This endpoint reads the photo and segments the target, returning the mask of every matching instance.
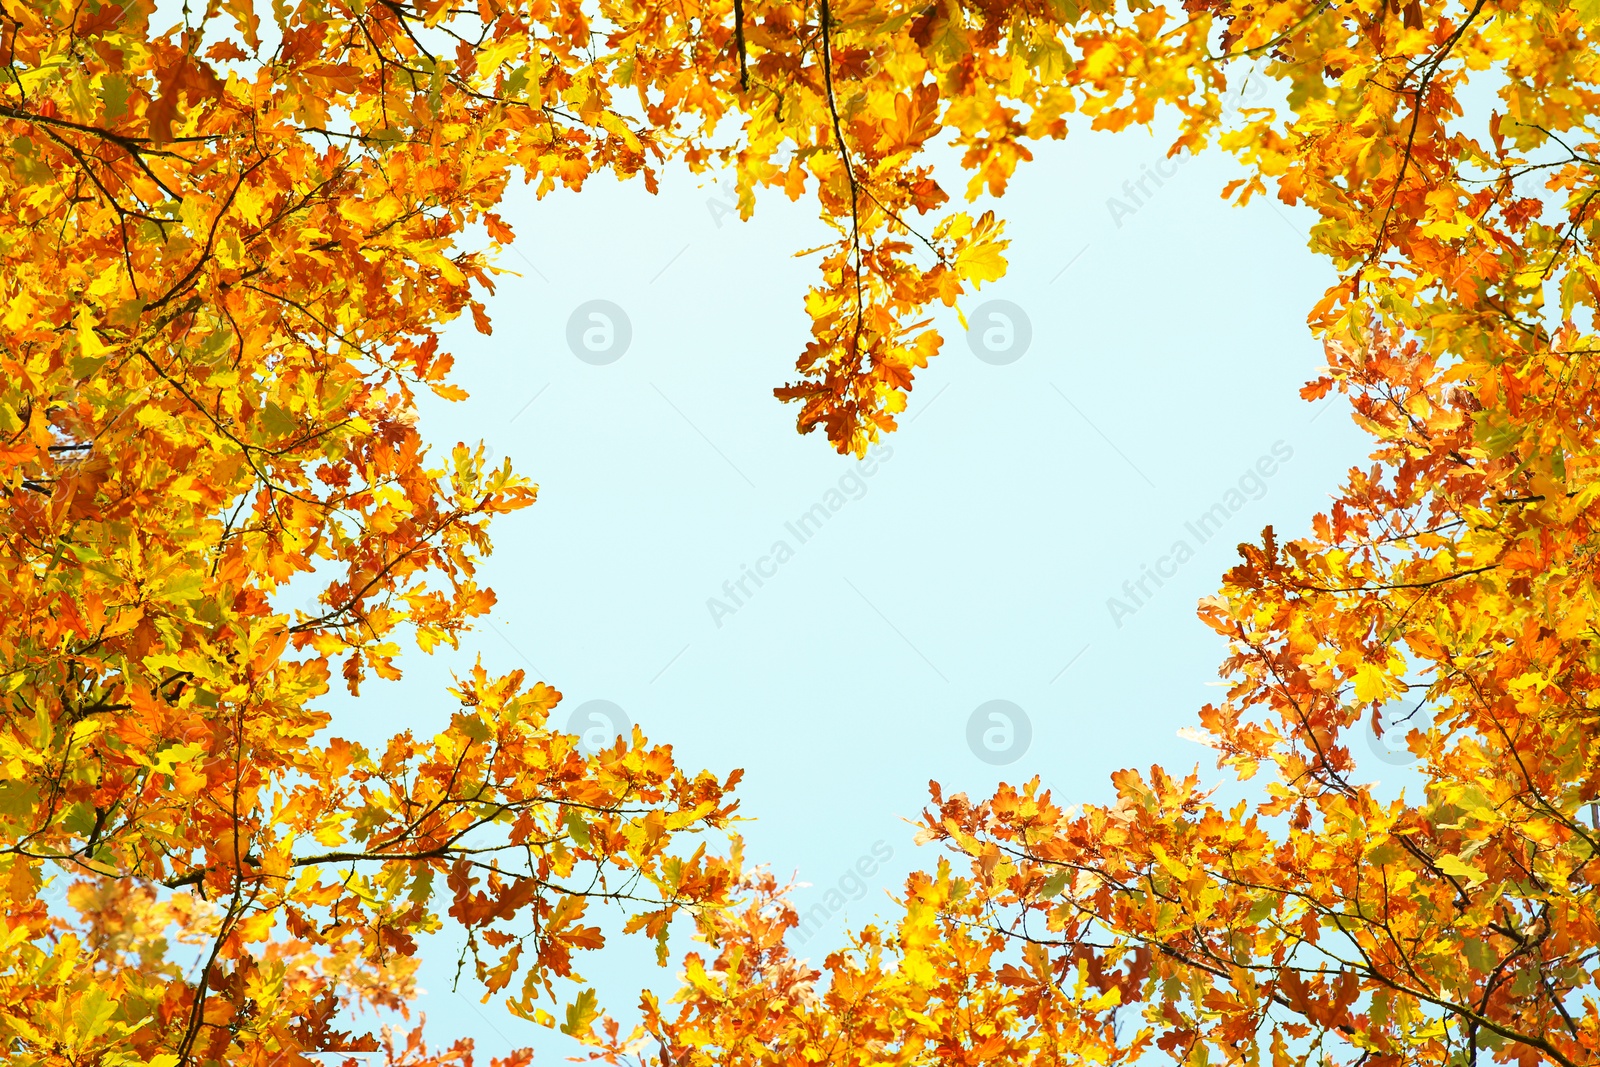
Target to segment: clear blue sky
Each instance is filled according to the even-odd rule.
[[[939,309],[946,350],[918,377],[908,413],[869,477],[819,437],[795,434],[793,409],[772,398],[809,334],[800,302],[816,268],[791,254],[827,239],[810,203],[763,192],[750,223],[718,207],[719,189],[673,170],[657,196],[607,179],[539,201],[518,185],[504,212],[520,235],[484,338],[465,325],[452,336],[469,402],[428,405],[423,429],[436,444],[483,439],[540,482],[540,503],[495,525],[496,551],[485,571],[500,604],[459,655],[407,656],[407,677],[339,708],[340,733],[373,739],[402,726],[429,732],[449,716],[448,675],[480,653],[493,671],[525,667],[566,694],[567,707],[610,700],[691,768],[742,769],[748,856],[812,883],[797,903],[845,902],[805,948],[819,961],[846,925],[889,910],[883,893],[936,855],[910,842],[929,778],[976,795],[1038,773],[1064,801],[1105,799],[1111,770],[1154,763],[1216,775],[1207,750],[1174,735],[1212,697],[1223,646],[1195,617],[1195,606],[1267,522],[1296,535],[1367,448],[1340,399],[1315,408],[1296,396],[1323,361],[1304,320],[1333,273],[1305,248],[1308,212],[1261,200],[1237,210],[1217,198],[1236,165],[1214,150],[1133,187],[1162,161],[1168,138],[1136,129],[1041,145],[997,207],[1008,221],[1010,274],[963,305],[971,315],[990,300],[1010,302],[1026,319],[983,317],[992,346],[1032,335],[1017,358],[980,359],[950,311]],[[452,948],[444,936],[428,946],[423,1007],[436,1040],[467,1032],[486,1056],[529,1042],[548,1060],[575,1051],[563,1037],[451,992]],[[621,307],[632,331],[626,351],[608,364],[577,358],[567,340],[573,311],[595,299]],[[628,1009],[642,984],[671,987],[642,944],[582,968],[611,1006]],[[1031,739],[1011,764],[997,765],[976,755],[968,738],[1018,745],[1014,724],[973,713],[989,701],[1008,701],[1026,715]],[[577,333],[602,346],[611,324],[584,319]],[[731,599],[747,567],[767,575]],[[804,534],[789,528],[820,503]]]

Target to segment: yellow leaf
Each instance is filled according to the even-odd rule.
[[[1368,663],[1363,663],[1358,668],[1355,675],[1355,695],[1358,700],[1364,702],[1376,701],[1384,698],[1389,690],[1389,679],[1382,667]]]
[[[1475,887],[1485,881],[1486,873],[1468,864],[1454,854],[1447,854],[1437,861],[1438,868],[1445,874],[1455,878],[1466,879],[1471,886]]]
[[[87,305],[79,308],[76,318],[77,337],[81,356],[88,358],[98,358],[113,350],[113,347],[102,342],[94,329],[94,320]]]

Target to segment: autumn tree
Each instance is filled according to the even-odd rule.
[[[370,1040],[338,1030],[344,1008],[405,1007],[417,934],[458,922],[485,988],[542,1022],[578,952],[601,945],[585,905],[600,899],[630,909],[629,928],[662,940],[675,913],[693,914],[712,955],[689,954],[679,1005],[646,1004],[640,1032],[591,1035],[601,1055],[640,1054],[673,1063],[1125,1061],[1156,1045],[1181,1059],[1471,1061],[1479,1054],[1574,1067],[1596,1060],[1593,781],[1590,669],[1592,388],[1595,11],[1585,4],[1190,1],[1182,11],[1140,2],[705,4],[221,0],[157,17],[153,2],[0,6],[4,338],[0,452],[6,494],[0,872],[8,889],[0,972],[0,1033],[17,1063],[269,1063]],[[1229,772],[1265,776],[1265,799],[1222,808],[1195,775],[1121,773],[1116,805],[1064,810],[1031,783],[978,803],[935,790],[924,833],[954,853],[907,883],[902,914],[810,969],[783,944],[793,918],[780,888],[725,843],[735,775],[687,774],[638,734],[593,757],[548,724],[556,690],[519,674],[461,678],[435,737],[396,736],[379,752],[338,740],[317,700],[332,682],[396,676],[400,642],[451,646],[494,599],[474,578],[492,516],[532,503],[533,485],[472,447],[429,450],[415,421],[418,390],[457,399],[439,330],[465,312],[486,333],[498,251],[514,237],[494,210],[518,171],[541,195],[605,169],[655,188],[666,165],[735,167],[744,214],[762,187],[815,197],[831,234],[805,302],[814,330],[781,397],[844,453],[890,430],[939,340],[925,312],[1002,273],[1004,236],[993,214],[952,210],[925,150],[953,141],[976,194],[1000,194],[1033,139],[1152,122],[1162,104],[1178,119],[1177,152],[1218,144],[1244,164],[1230,198],[1268,194],[1319,213],[1311,242],[1342,274],[1308,318],[1330,361],[1307,395],[1346,392],[1377,450],[1307,537],[1251,545],[1203,616],[1232,643],[1229,698],[1200,719]],[[1353,756],[1381,704],[1423,700],[1434,726],[1410,735],[1427,787],[1404,801],[1380,801]],[[1218,94],[1251,58],[1283,84],[1288,105],[1223,125]],[[394,1061],[460,1060],[467,1046],[429,1054],[414,1030],[389,1047]],[[284,610],[288,583],[319,585],[319,610]],[[590,1036],[594,999],[578,994],[563,1025]]]
[[[1600,1061],[1600,831],[1595,712],[1596,483],[1595,259],[1597,11],[1583,5],[1387,2],[1250,5],[1192,0],[1185,10],[1072,11],[1063,30],[1078,63],[1061,80],[1083,111],[1113,124],[1159,100],[1182,112],[1180,146],[1215,139],[1245,164],[1228,197],[1268,192],[1318,212],[1310,244],[1341,272],[1308,319],[1329,360],[1304,397],[1343,393],[1375,447],[1304,537],[1285,540],[1268,526],[1200,614],[1230,645],[1227,699],[1202,709],[1198,736],[1215,749],[1223,780],[1158,768],[1116,774],[1114,804],[1065,806],[1032,780],[979,802],[934,787],[921,838],[945,847],[934,871],[909,878],[893,921],[864,929],[815,967],[796,960],[784,937],[797,917],[770,882],[743,914],[707,914],[674,1009],[646,1001],[647,1025],[633,1036],[601,1036],[598,1053],[679,1064],[1116,1062],[1161,1053],[1183,1063],[1473,1064],[1480,1060],[1575,1067]],[[1222,128],[1203,97],[1213,78],[1241,57],[1262,57],[1289,104],[1249,111],[1239,129]],[[1387,709],[1403,722],[1417,782],[1402,792],[1380,785],[1361,757]],[[973,40],[1007,36],[1007,12],[965,11]]]
[[[494,600],[474,579],[490,517],[532,504],[535,488],[507,465],[486,468],[481,448],[427,449],[415,423],[418,390],[456,398],[439,330],[465,311],[485,330],[493,248],[511,236],[491,211],[516,164],[539,181],[577,184],[596,167],[634,174],[647,157],[639,138],[599,101],[582,13],[544,11],[537,45],[529,23],[485,11],[476,42],[440,21],[441,7],[213,4],[168,30],[140,3],[5,5],[0,18],[6,153],[0,171],[5,332],[0,383],[0,548],[6,568],[0,624],[0,875],[7,907],[0,953],[0,1038],[11,1063],[298,1064],[304,1051],[377,1046],[344,1023],[358,1007],[403,1011],[413,992],[416,937],[453,921],[484,989],[507,992],[532,1019],[572,999],[576,1026],[593,1001],[564,988],[576,955],[603,943],[588,906],[610,901],[628,909],[627,929],[662,940],[674,914],[721,901],[735,877],[725,841],[734,775],[687,774],[637,733],[595,756],[548,722],[560,694],[546,682],[474,671],[446,696],[432,737],[402,733],[373,750],[344,741],[317,700],[337,675],[354,695],[371,675],[395,679],[400,642],[449,646]],[[395,1035],[394,1059],[427,1059],[416,1031]],[[289,583],[321,591],[314,610],[287,609]]]
[[[292,1063],[305,1051],[370,1044],[339,1029],[347,1008],[406,1008],[416,935],[459,923],[482,985],[542,1022],[578,952],[602,943],[584,908],[597,899],[626,907],[628,928],[662,939],[676,913],[722,908],[742,882],[726,777],[686,773],[637,734],[595,757],[548,724],[558,693],[544,681],[474,672],[454,689],[434,737],[397,736],[377,751],[343,741],[317,701],[337,676],[353,695],[369,677],[397,678],[401,643],[451,647],[494,600],[475,580],[491,517],[532,503],[534,486],[475,447],[428,449],[415,419],[419,391],[458,400],[440,330],[465,313],[485,333],[498,253],[514,236],[494,209],[517,173],[541,196],[605,170],[655,189],[662,165],[734,165],[746,214],[760,185],[815,196],[835,238],[819,250],[820,283],[804,298],[816,326],[785,397],[841,451],[860,453],[892,420],[939,339],[917,316],[1002,271],[999,222],[954,210],[912,229],[948,198],[917,153],[940,132],[955,132],[980,186],[999,192],[1031,136],[1060,135],[1069,98],[1053,81],[1071,65],[1051,9],[1017,10],[1028,51],[991,32],[970,52],[957,9],[910,14],[867,5],[573,5],[221,0],[158,10],[153,0],[0,4],[0,117],[9,150],[0,166],[0,254],[5,330],[0,415],[6,581],[0,635],[5,778],[0,783],[0,848],[8,937],[0,951],[0,1036],[17,1062]],[[1025,126],[991,94],[991,83],[1034,103]],[[592,995],[577,995],[563,1025],[581,1033],[594,1014]],[[391,1052],[407,1061],[427,1057],[414,1030]]]

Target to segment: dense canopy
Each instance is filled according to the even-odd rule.
[[[1243,0],[791,3],[225,0],[158,10],[152,0],[0,4],[0,284],[5,287],[0,386],[0,724],[1,1038],[17,1064],[292,1064],[311,1051],[376,1046],[340,1027],[354,1005],[401,1008],[412,993],[417,935],[457,923],[484,988],[595,1047],[670,1064],[1128,1063],[1156,1048],[1185,1063],[1473,1064],[1477,1058],[1578,1067],[1600,1061],[1596,656],[1595,210],[1600,11],[1595,3]],[[980,802],[933,788],[922,839],[945,851],[905,885],[901,913],[810,968],[789,954],[795,911],[729,832],[738,771],[689,773],[639,732],[594,755],[550,723],[559,680],[472,673],[447,696],[436,736],[397,735],[378,751],[340,740],[319,696],[397,674],[401,644],[452,645],[495,601],[475,579],[492,516],[533,504],[534,486],[475,447],[426,447],[417,394],[460,398],[440,330],[464,313],[486,334],[499,254],[515,237],[495,210],[519,175],[541,195],[606,169],[654,190],[667,168],[734,167],[744,215],[762,186],[813,199],[833,233],[804,302],[813,330],[778,396],[846,455],[891,432],[941,339],[926,315],[1005,271],[1001,220],[953,201],[1000,194],[1035,140],[1176,116],[1175,154],[1219,146],[1241,164],[1226,197],[1274,196],[1318,213],[1310,244],[1339,274],[1307,319],[1329,362],[1303,395],[1346,394],[1374,452],[1298,541],[1264,531],[1200,611],[1230,643],[1227,698],[1199,713],[1222,774],[1253,782],[1259,799],[1223,808],[1199,777],[1122,771],[1115,805],[1065,809],[1027,782]],[[615,904],[685,978],[675,1004],[644,1000],[644,1028],[623,1034],[570,982],[575,954],[604,944],[588,908]],[[1427,788],[1387,801],[1360,779],[1354,754],[1394,706],[1428,724],[1408,736]],[[1248,68],[1277,82],[1283,102],[1225,119],[1220,99]],[[395,1063],[457,1062],[470,1045],[432,1052],[401,1031],[388,1051]],[[956,146],[967,184],[949,191],[926,150]],[[289,584],[320,589],[318,610],[284,608]],[[704,946],[667,937],[676,914],[693,916]]]

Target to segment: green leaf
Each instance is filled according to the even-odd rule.
[[[270,433],[280,436],[294,432],[297,428],[297,424],[291,414],[278,404],[270,401],[261,409],[260,416],[262,424]]]
[[[161,598],[171,601],[185,601],[195,599],[201,595],[207,576],[202,572],[190,571],[176,575],[161,585]]]
[[[566,1008],[566,1021],[560,1028],[561,1032],[574,1036],[585,1036],[591,1033],[593,1024],[598,1015],[596,1007],[596,994],[594,989],[584,989],[578,996],[575,1002]]]
[[[570,807],[565,812],[564,821],[568,832],[577,845],[583,848],[589,847],[591,839],[587,823],[578,810]]]
[[[1056,897],[1065,887],[1070,877],[1070,871],[1062,869],[1048,877],[1039,891],[1041,900]]]
[[[32,811],[35,802],[40,796],[40,790],[25,782],[17,781],[0,782],[0,814],[13,815],[22,815]]]
[[[1475,887],[1486,879],[1486,873],[1466,863],[1455,854],[1447,854],[1437,861],[1438,868],[1447,875],[1468,880],[1471,886]]]
[[[492,733],[491,727],[480,714],[473,712],[459,714],[457,721],[457,725],[462,734],[474,742],[479,743],[487,741]]]
[[[171,774],[179,763],[188,762],[206,753],[206,746],[198,743],[181,743],[169,746],[157,755],[153,768],[156,773]]]
[[[1482,972],[1491,972],[1499,961],[1485,938],[1481,937],[1468,937],[1463,939],[1462,946],[1465,955],[1474,968]]]
[[[126,115],[128,98],[130,94],[130,84],[127,78],[115,73],[107,73],[101,76],[99,88],[99,96],[105,108],[106,118],[114,120]]]

